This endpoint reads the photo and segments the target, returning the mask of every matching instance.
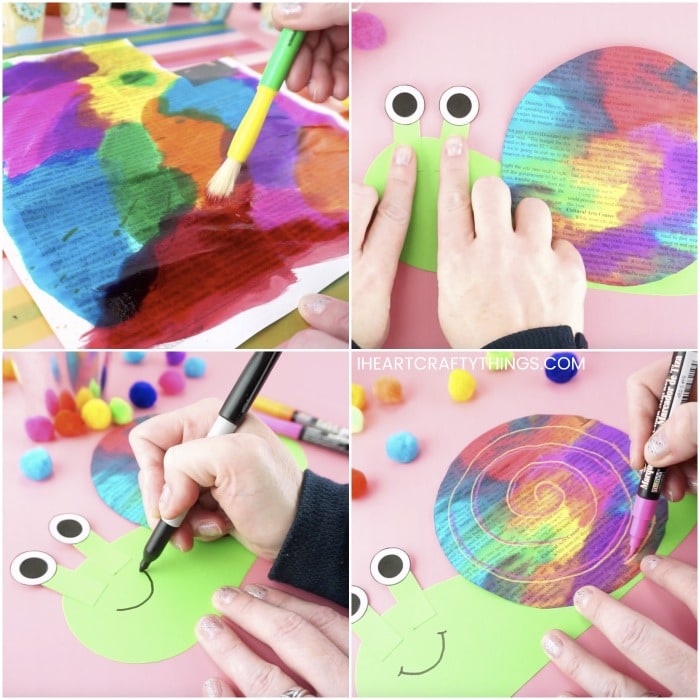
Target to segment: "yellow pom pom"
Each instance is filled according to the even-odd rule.
[[[87,387],[83,387],[77,392],[75,396],[75,400],[76,408],[80,411],[85,404],[89,401],[95,398],[91,390]]]
[[[92,398],[83,405],[80,414],[83,420],[88,427],[94,430],[103,430],[109,427],[112,422],[112,415],[110,407],[104,400],[97,398]]]
[[[366,398],[365,391],[364,387],[358,384],[351,384],[351,404],[360,410],[364,410],[366,403]]]
[[[470,400],[472,397],[476,388],[476,379],[468,372],[462,369],[456,369],[450,372],[448,383],[448,388],[450,395],[454,401],[463,402]]]

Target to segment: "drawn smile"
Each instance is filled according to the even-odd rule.
[[[439,665],[444,655],[446,644],[445,640],[446,630],[437,633],[441,638],[441,649],[439,657],[435,663],[429,667],[423,670],[419,671],[406,671],[402,665],[398,675],[421,675],[426,673],[432,670]]]
[[[132,606],[123,608],[117,609],[117,611],[126,611],[135,609],[143,605],[152,597],[154,590],[154,586],[153,581],[147,571],[141,573],[144,573],[148,579],[150,584],[150,591],[148,595],[144,600],[137,604]]]

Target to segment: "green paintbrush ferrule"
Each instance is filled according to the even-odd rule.
[[[305,36],[305,32],[293,30],[285,28],[281,32],[269,61],[260,80],[260,84],[278,91],[288,74],[291,65],[297,54]]]

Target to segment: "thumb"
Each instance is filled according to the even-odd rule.
[[[668,419],[647,441],[644,448],[644,456],[648,464],[657,467],[666,467],[678,464],[697,455],[697,403],[693,402],[684,404],[677,408]]]
[[[313,328],[324,332],[335,338],[344,341],[347,346],[349,331],[349,306],[347,302],[323,294],[309,294],[301,298],[298,305],[299,312],[306,322]]]
[[[327,3],[315,2],[307,3],[290,2],[286,3],[274,3],[273,8],[273,20],[278,27],[286,27],[291,29],[309,31],[327,29],[336,26],[347,26],[349,22],[349,4],[340,2],[333,2]]]

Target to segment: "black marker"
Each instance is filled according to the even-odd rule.
[[[207,437],[230,434],[238,428],[281,353],[277,352],[255,352],[245,367],[219,412],[218,416]],[[159,557],[173,534],[185,519],[187,512],[170,520],[161,519],[153,531],[144,549],[142,561],[139,566],[139,572],[145,572],[149,565]]]

